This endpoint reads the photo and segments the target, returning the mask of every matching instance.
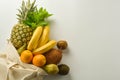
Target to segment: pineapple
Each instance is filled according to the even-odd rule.
[[[35,1],[35,0],[34,1],[33,3],[30,3],[30,0],[27,1],[29,2],[26,2],[26,5],[24,1],[22,3],[21,9],[18,9],[19,13],[18,15],[17,13],[18,19],[18,23],[17,24],[13,26],[11,33],[11,35],[10,40],[16,49],[20,48],[21,46],[27,43],[27,45],[30,40],[33,32],[33,29],[28,25],[24,24],[24,22],[27,18],[28,13],[34,11],[36,7],[35,5],[34,7]]]

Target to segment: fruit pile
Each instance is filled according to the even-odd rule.
[[[60,62],[62,58],[62,50],[66,49],[68,45],[66,40],[61,40],[57,42],[56,40],[50,39],[49,35],[50,33],[50,29],[49,22],[47,20],[48,17],[52,16],[52,14],[49,14],[46,9],[42,8],[42,7],[38,9],[36,5],[35,4],[35,0],[31,3],[30,0],[26,1],[28,2],[22,2],[22,5],[20,9],[18,9],[19,13],[18,15],[17,13],[18,18],[18,22],[13,28],[11,32],[11,35],[10,40],[16,49],[17,49],[18,53],[20,56],[21,61],[28,64],[32,64],[38,67],[42,68],[49,74],[55,74],[60,73],[58,74],[64,75],[68,74],[68,73],[70,69],[66,64],[60,64]]]

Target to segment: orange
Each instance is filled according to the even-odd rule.
[[[33,57],[33,56],[32,52],[28,50],[24,50],[21,54],[20,58],[22,62],[26,63],[30,63],[32,61]]]
[[[46,59],[44,55],[40,54],[34,56],[32,61],[33,65],[40,67],[44,66],[46,63]]]

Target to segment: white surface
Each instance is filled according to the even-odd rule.
[[[120,0],[37,0],[37,5],[41,5],[46,8],[50,12],[54,14],[50,19],[52,20],[51,28],[51,37],[57,40],[64,39],[68,41],[69,43],[69,48],[68,53],[64,53],[63,60],[62,58],[62,63],[65,63],[69,65],[71,69],[69,75],[65,76],[49,76],[45,79],[48,80],[120,80],[120,75],[119,77],[120,71],[120,57],[119,59],[120,53],[120,4]],[[12,26],[17,22],[16,20],[16,16],[17,10],[21,4],[20,4],[22,0],[10,0],[12,1],[5,0],[1,0],[0,3],[0,27],[0,52],[4,51],[6,40],[9,37]]]

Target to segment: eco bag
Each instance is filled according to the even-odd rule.
[[[17,52],[17,51],[10,41],[8,41],[8,43],[6,47],[6,52],[4,54],[0,54],[0,80],[43,80],[43,79],[47,74],[42,68],[35,66],[31,64],[27,64],[22,62],[21,61]]]

